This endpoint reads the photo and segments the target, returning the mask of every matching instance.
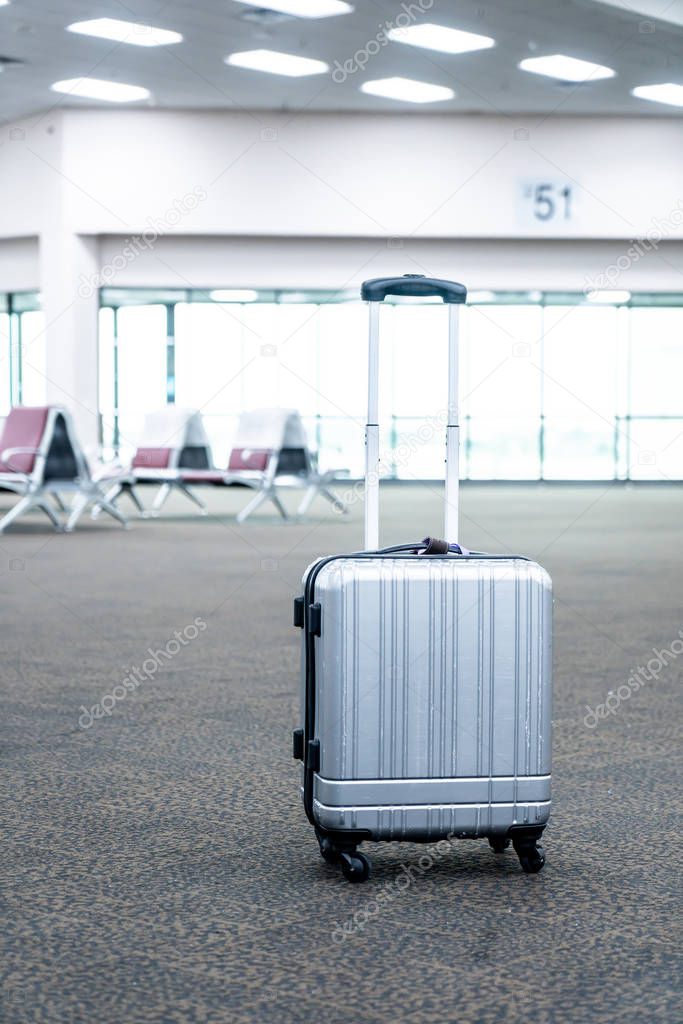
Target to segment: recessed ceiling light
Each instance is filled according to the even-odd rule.
[[[354,9],[352,5],[341,0],[235,0],[238,2],[253,7],[271,10],[297,17],[315,19],[336,16],[351,13]]]
[[[595,290],[587,293],[586,297],[589,302],[605,304],[623,304],[629,301],[631,297],[630,291],[617,289],[613,290]]]
[[[517,67],[523,70],[568,82],[579,82],[594,81],[615,76],[616,72],[608,67],[560,54],[550,56],[529,58],[522,60]]]
[[[489,37],[430,23],[426,23],[402,28],[393,28],[387,32],[388,38],[396,42],[451,54],[456,54],[489,48],[495,46],[495,40]]]
[[[220,289],[210,291],[209,294],[210,299],[215,302],[250,302],[255,301],[258,297],[258,292],[251,289]]]
[[[150,94],[149,90],[143,87],[92,78],[85,77],[55,82],[50,86],[51,90],[69,95],[113,102],[131,102],[148,98]]]
[[[633,96],[644,99],[674,106],[683,106],[683,85],[674,83],[663,83],[661,84],[639,86],[631,90]]]
[[[147,25],[110,18],[100,18],[73,23],[67,27],[67,31],[139,46],[150,47],[168,45],[181,42],[183,38],[180,33]]]
[[[361,91],[368,94],[414,103],[426,103],[442,101],[453,98],[456,93],[450,88],[401,77],[391,77],[383,79],[364,82],[360,87]]]
[[[300,77],[324,73],[329,70],[328,65],[322,61],[281,52],[264,49],[245,51],[231,54],[225,58],[225,63],[231,65],[263,72],[293,77]]]
[[[312,294],[300,291],[293,291],[289,292],[281,292],[277,300],[281,303],[293,303],[297,304],[304,303],[310,303]]]

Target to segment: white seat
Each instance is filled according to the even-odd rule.
[[[107,493],[108,500],[114,502],[123,493],[127,493],[142,515],[157,515],[173,489],[178,490],[199,507],[201,514],[206,514],[204,503],[188,489],[183,479],[183,469],[208,469],[212,464],[211,449],[199,410],[169,405],[146,416],[140,441],[127,474],[111,485]],[[145,512],[140,498],[135,488],[135,484],[156,484],[160,485],[150,511]]]
[[[306,492],[298,508],[298,515],[302,516],[307,512],[316,496],[320,495],[332,504],[335,510],[343,514],[347,512],[346,506],[329,488],[336,478],[343,475],[343,471],[330,471],[321,474],[318,470],[316,457],[310,451],[304,426],[297,409],[266,408],[245,412],[240,417],[226,471],[192,471],[182,473],[186,485],[209,484],[245,484],[257,492],[237,516],[237,521],[242,522],[266,501],[271,501],[284,520],[289,518],[278,494],[279,489],[285,487],[305,488]]]

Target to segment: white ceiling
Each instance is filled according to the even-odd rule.
[[[634,98],[628,93],[636,85],[673,81],[683,83],[683,32],[680,0],[530,0],[434,0],[418,21],[429,21],[493,36],[495,48],[464,55],[445,55],[394,43],[381,47],[365,68],[337,85],[329,74],[294,80],[226,66],[222,57],[235,50],[270,48],[342,63],[364,48],[388,21],[393,23],[403,8],[399,0],[355,0],[356,11],[349,15],[318,20],[287,18],[267,26],[244,18],[249,9],[231,0],[15,0],[0,9],[0,56],[25,62],[0,74],[0,121],[6,122],[53,105],[96,105],[91,101],[59,96],[48,89],[55,80],[89,76],[146,86],[152,93],[151,105],[168,108],[245,108],[377,111],[447,111],[487,113],[676,114],[676,109]],[[105,16],[148,23],[183,33],[182,44],[154,49],[118,44],[64,31],[70,22]],[[518,70],[517,63],[525,57],[561,52],[615,68],[616,78],[570,87]],[[398,75],[455,88],[455,100],[421,107],[371,96],[358,91],[361,81]]]

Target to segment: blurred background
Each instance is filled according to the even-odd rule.
[[[683,478],[683,424],[677,380],[683,343],[683,199],[680,188],[683,19],[678,4],[602,2],[413,3],[283,0],[268,7],[242,0],[133,5],[72,0],[53,5],[16,0],[0,8],[2,43],[0,180],[4,202],[0,246],[0,414],[14,405],[62,404],[70,408],[86,450],[127,459],[138,445],[145,414],[171,402],[201,410],[217,464],[224,467],[241,411],[277,405],[299,409],[321,464],[362,472],[366,327],[358,293],[361,280],[374,275],[413,272],[462,280],[471,291],[463,325],[462,408],[464,476],[471,479],[676,480]],[[437,327],[442,310],[424,307],[383,313],[383,463],[387,476],[428,480],[442,475],[441,434],[409,440],[443,404],[445,353]]]

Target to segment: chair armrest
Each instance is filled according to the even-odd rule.
[[[5,461],[8,456],[19,454],[40,454],[40,449],[32,447],[12,447],[4,450],[0,453],[0,460]]]
[[[8,466],[11,473],[28,479],[28,475],[25,470],[16,469],[11,467],[11,457],[24,454],[38,456],[41,450],[33,447],[21,447],[20,446],[7,448],[0,453],[0,461]]]
[[[91,475],[94,480],[100,480],[111,477],[131,475],[131,470],[130,466],[123,463],[118,457],[112,460],[107,462],[99,460],[88,459]]]

